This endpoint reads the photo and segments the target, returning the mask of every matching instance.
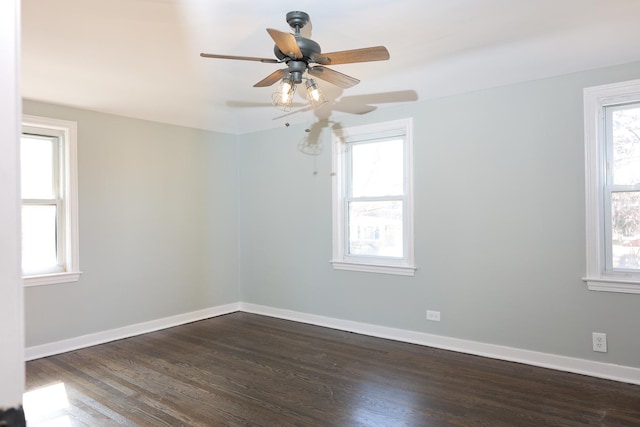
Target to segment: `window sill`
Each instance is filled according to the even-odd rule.
[[[331,260],[334,269],[374,273],[385,274],[409,276],[414,276],[415,274],[416,267],[410,266],[385,265],[358,263],[341,261]]]
[[[54,284],[75,282],[79,280],[79,278],[82,273],[80,272],[66,272],[62,273],[46,274],[41,275],[25,276],[23,278],[23,282],[25,287],[50,285]]]
[[[632,277],[588,277],[581,279],[586,282],[588,290],[597,291],[640,294],[640,278],[636,276]]]

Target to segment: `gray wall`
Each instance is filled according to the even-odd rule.
[[[547,79],[422,102],[360,116],[341,116],[342,127],[409,117],[414,117],[415,213],[415,251],[418,270],[414,278],[333,270],[328,262],[331,257],[331,155],[329,130],[319,136],[324,152],[312,159],[296,149],[298,140],[305,135],[304,125],[241,136],[240,150],[240,207],[241,289],[243,301],[302,312],[561,355],[640,367],[640,295],[589,292],[581,279],[585,273],[584,149],[582,89],[588,86],[640,78],[640,63]],[[591,332],[607,332],[610,352],[603,354],[591,351]],[[425,309],[441,310],[442,322],[425,321]]]
[[[33,346],[238,301],[237,194],[237,137],[145,121],[33,102],[24,101],[24,113],[74,121],[78,124],[79,211],[80,233],[80,267],[83,272],[80,282],[25,288],[26,346]]]
[[[336,118],[345,126],[414,117],[416,277],[405,277],[333,270],[331,266],[331,179],[330,133],[326,128],[320,135],[321,155],[308,156],[297,149],[306,126],[291,126],[236,137],[25,101],[25,113],[78,121],[79,136],[81,279],[78,283],[26,289],[27,345],[31,346],[238,301],[379,325],[629,366],[640,367],[640,295],[589,292],[581,279],[585,272],[584,167],[582,100],[583,87],[640,78],[640,62],[626,65],[410,104],[365,115]],[[609,353],[591,352],[592,331],[608,333]],[[425,309],[441,310],[442,322],[425,321]]]

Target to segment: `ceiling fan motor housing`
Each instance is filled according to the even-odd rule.
[[[286,62],[291,76],[295,83],[302,83],[302,76],[308,67],[309,60],[313,60],[314,56],[321,53],[321,48],[318,43],[310,39],[304,37],[300,35],[300,29],[304,27],[310,19],[307,13],[300,11],[292,11],[286,14],[287,23],[295,30],[294,36],[297,44],[302,54],[302,58],[291,58],[280,50],[277,45],[274,48],[274,54],[280,60]]]
[[[303,59],[307,62],[315,56],[321,53],[321,48],[319,44],[312,40],[299,35],[295,35],[296,42],[303,56],[302,60]],[[284,60],[289,57],[286,55],[275,45],[274,48],[274,53],[276,57],[280,60]]]
[[[284,54],[277,46],[274,46],[274,53],[277,58],[286,62],[290,73],[296,83],[301,83],[302,79],[302,76],[308,67],[308,63],[317,55],[321,53],[321,48],[319,44],[312,40],[296,34],[295,36],[296,42],[303,56],[302,58],[293,59]]]

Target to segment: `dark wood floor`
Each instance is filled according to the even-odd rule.
[[[147,426],[444,426],[576,426],[581,425],[640,426],[640,386],[631,385],[376,338],[245,313],[236,313],[144,335],[33,361],[27,363],[27,390],[65,389],[70,405],[42,414],[25,407],[30,426],[57,420],[61,425],[84,426],[134,425]]]

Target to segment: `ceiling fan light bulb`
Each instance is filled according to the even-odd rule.
[[[326,98],[319,88],[316,83],[314,79],[308,79],[305,83],[306,88],[309,102],[312,108],[315,108],[327,102]]]
[[[274,93],[272,97],[273,105],[274,105],[284,111],[290,111],[292,105],[296,87],[290,77],[284,77],[281,82],[277,92]]]
[[[282,95],[284,96],[288,96],[293,86],[292,82],[288,79],[286,79],[286,78],[282,80],[282,82],[280,90]]]

